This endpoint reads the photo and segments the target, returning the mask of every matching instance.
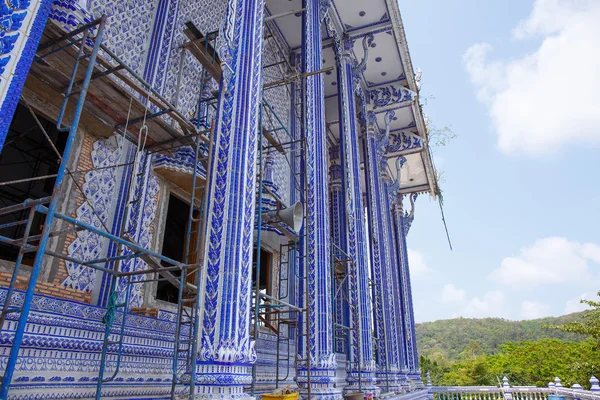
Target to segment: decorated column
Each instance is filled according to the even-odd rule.
[[[263,0],[229,0],[227,14],[227,29],[223,36],[222,60],[226,63],[220,85],[219,105],[217,114],[207,192],[208,200],[207,224],[204,247],[206,255],[201,276],[201,281],[199,349],[197,364],[197,395],[201,398],[214,398],[227,399],[248,397],[242,389],[251,383],[250,365],[256,360],[254,344],[250,337],[251,278],[256,184],[258,120],[262,89],[261,60],[263,37]]]
[[[312,398],[341,399],[341,391],[335,388],[336,363],[333,342],[332,308],[331,304],[330,239],[328,204],[328,174],[324,103],[324,93],[323,78],[321,73],[305,77],[303,98],[304,106],[303,114],[306,151],[304,163],[304,169],[306,176],[306,220],[304,249],[307,253],[303,255],[304,262],[300,263],[300,275],[305,278],[299,280],[299,293],[303,306],[308,308],[308,322],[302,314],[299,317],[300,339],[297,382],[306,397],[309,381]],[[322,42],[321,23],[327,10],[327,2],[320,0],[304,0],[302,50],[302,72],[307,73],[320,70],[322,61]]]
[[[403,299],[398,264],[398,245],[394,219],[395,212],[393,207],[397,185],[393,183],[383,165],[381,169],[382,187],[382,196],[384,203],[383,222],[385,238],[388,238],[387,245],[388,269],[390,273],[390,282],[392,286],[393,296],[392,309],[396,323],[396,352],[398,356],[398,370],[397,379],[405,391],[409,388],[408,379],[408,369],[406,359],[405,336],[405,332],[403,324],[403,309],[402,305]],[[385,158],[382,162],[388,163]]]
[[[386,193],[380,173],[382,162],[386,163],[383,153],[387,135],[382,137],[375,130],[374,115],[371,114],[367,122],[367,135],[364,140],[367,190],[368,198],[367,202],[371,249],[371,272],[373,279],[374,328],[377,339],[375,356],[377,367],[377,376],[378,386],[387,390],[397,392],[403,390],[397,376],[400,371],[399,367],[397,326],[395,310],[397,299],[394,288],[393,270],[388,251],[389,245],[389,234],[386,225],[387,221],[386,214],[389,209],[385,200]],[[390,130],[388,121],[386,128],[386,133]],[[392,114],[385,120],[391,121]]]
[[[340,151],[343,170],[343,182],[346,217],[346,252],[353,262],[348,264],[348,275],[349,290],[348,301],[350,309],[349,353],[348,358],[347,380],[349,384],[344,390],[348,392],[361,390],[373,393],[374,397],[378,397],[379,389],[375,384],[375,364],[373,356],[373,335],[371,313],[371,301],[369,293],[369,276],[367,260],[364,210],[359,148],[359,131],[357,118],[353,76],[356,70],[352,67],[361,67],[353,64],[349,51],[352,45],[350,41],[344,41],[342,46],[338,47],[338,85],[339,89],[338,104],[340,115]]]
[[[0,0],[0,19],[1,23],[0,31],[0,153],[2,148],[26,79],[52,6],[53,0],[36,0],[20,1]]]
[[[414,216],[413,210],[409,213],[404,213],[403,206],[403,195],[397,195],[395,200],[394,209],[395,226],[396,234],[398,257],[398,270],[400,277],[403,317],[406,364],[408,371],[408,377],[418,386],[423,386],[420,378],[420,374],[413,309],[412,296],[408,258],[406,237]],[[412,193],[410,200],[413,206],[417,195]]]
[[[330,171],[329,175],[331,231],[332,249],[332,254],[334,266],[334,298],[333,302],[335,319],[335,323],[339,325],[334,327],[336,339],[334,343],[336,352],[345,353],[347,349],[347,331],[344,327],[348,326],[348,312],[347,291],[348,285],[345,276],[345,261],[337,262],[335,260],[343,260],[347,258],[343,255],[340,250],[346,248],[346,219],[342,178],[343,171],[340,162],[340,149],[339,145],[331,145],[329,149]]]

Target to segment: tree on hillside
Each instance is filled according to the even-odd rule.
[[[581,321],[582,322],[572,322],[560,325],[550,325],[547,327],[567,332],[581,334],[590,336],[596,340],[600,347],[600,302],[582,299],[580,303],[589,305],[592,309],[585,312]],[[596,294],[600,297],[600,291]]]
[[[595,342],[590,339],[577,343],[563,341],[555,339],[545,339],[535,342],[508,343],[502,346],[502,351],[495,356],[490,357],[490,369],[497,375],[506,375],[511,383],[517,386],[528,385],[545,386],[557,376],[561,378],[563,385],[569,387],[576,383],[588,387],[589,377],[600,373],[600,352],[594,350]]]
[[[427,382],[427,374],[429,371],[431,380],[434,385],[440,385],[443,379],[444,374],[450,372],[450,365],[449,361],[440,354],[436,354],[436,355],[432,357],[420,356],[420,366],[422,373],[422,378],[423,382]]]
[[[466,357],[480,356],[481,352],[477,347],[481,348],[486,355],[491,355],[500,351],[500,346],[505,343],[510,342],[535,341],[546,338],[553,338],[571,341],[583,341],[586,337],[574,333],[562,331],[555,329],[544,329],[543,327],[549,325],[561,325],[573,322],[581,322],[583,312],[557,317],[549,317],[535,320],[517,321],[512,321],[495,318],[477,319],[460,318],[422,323],[416,326],[419,353],[433,360],[440,355],[450,362],[462,360]]]
[[[464,351],[461,354],[461,358],[465,359],[466,358],[471,358],[475,359],[479,356],[485,355],[485,352],[482,346],[480,341],[475,340],[471,340],[471,342],[466,346]]]
[[[518,386],[525,386],[534,385],[540,387],[544,387],[557,376],[561,378],[563,385],[570,387],[576,382],[589,389],[589,376],[600,374],[600,351],[595,351],[596,342],[590,338],[580,342],[570,342],[557,339],[543,339],[538,341],[511,342],[502,344],[498,354],[488,355],[470,356],[458,361],[446,365],[444,369],[439,368],[439,360],[435,363],[425,357],[421,357],[422,365],[433,371],[432,378],[433,385],[465,386],[496,385],[503,376],[507,376],[511,384]]]

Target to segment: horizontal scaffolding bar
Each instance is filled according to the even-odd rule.
[[[23,246],[23,242],[22,238],[16,239],[15,239],[0,235],[0,242],[17,247],[21,247],[22,246],[29,251],[34,251],[37,247],[38,246],[26,245]]]
[[[125,255],[124,255],[95,260],[82,262],[79,264],[83,265],[94,264],[99,264],[108,262],[124,260],[128,260],[133,258],[137,258],[141,256],[143,254],[139,253],[133,253]]]
[[[27,220],[22,220],[14,222],[13,222],[0,225],[0,229],[4,229],[15,226],[23,225],[27,223],[29,221]]]
[[[84,265],[84,263],[80,262],[82,261],[75,258],[59,253],[50,250],[46,250],[44,254],[71,262],[72,262],[79,265]],[[90,265],[86,265],[87,267],[104,272],[114,275],[116,275],[116,271],[107,268],[101,267],[92,264]]]
[[[127,272],[123,272],[119,274],[119,277],[140,275],[152,273],[156,273],[172,271],[181,271],[188,270],[192,268],[198,268],[198,266],[186,265],[182,266],[176,266],[160,268],[155,269],[135,271]]]
[[[351,327],[336,323],[334,323],[334,327],[341,329],[350,330],[355,330],[355,328],[351,328]]]
[[[53,41],[46,43],[38,48],[36,52],[40,52],[49,48],[55,45],[64,40],[66,40],[79,34],[91,28],[96,25],[100,24],[102,17],[95,20],[72,31],[60,37]],[[57,50],[62,50],[63,46]],[[46,55],[39,58],[43,58],[48,55]],[[79,38],[79,41],[83,39]],[[73,44],[73,43],[70,44],[65,47]]]
[[[151,93],[154,97],[162,102],[166,107],[171,110],[170,114],[174,114],[174,118],[178,121],[182,128],[191,128],[191,132],[197,132],[196,128],[167,100],[159,93],[147,82],[131,68],[120,59],[116,54],[103,44],[99,45],[103,51],[111,57],[119,64],[123,65],[125,70],[144,86],[147,88],[146,94]],[[130,81],[128,77],[124,75],[118,70],[113,74],[123,81],[127,84]],[[157,102],[149,96],[148,96],[151,102],[160,107],[160,104],[156,104]],[[114,68],[113,64],[106,68]],[[205,137],[201,139],[208,141]]]
[[[275,19],[286,16],[293,15],[306,11],[306,7],[301,9],[289,11],[282,13],[270,16],[264,18],[264,22],[268,22]]]
[[[305,73],[300,74],[287,78],[281,79],[283,80],[268,83],[263,85],[263,89],[268,89],[287,84],[294,82],[299,79],[323,73],[334,70],[334,67],[328,67],[322,69]]]
[[[51,202],[51,196],[38,199],[27,199],[22,203],[13,205],[0,209],[0,215],[4,215],[8,214],[28,208],[47,203]]]
[[[258,294],[261,298],[277,302],[297,311],[304,311],[304,309],[293,305],[269,295],[262,293],[259,292]]]
[[[210,133],[211,129],[208,129],[200,131],[184,136],[171,138],[160,142],[153,143],[145,147],[149,150],[156,147],[166,145],[164,144],[169,144],[174,142],[179,141],[190,139],[195,136],[200,136],[207,133]],[[204,139],[203,137],[203,141],[205,141]]]
[[[23,183],[34,181],[47,179],[52,178],[56,178],[57,174],[50,174],[52,175],[47,175],[34,177],[15,180],[9,181],[0,182],[0,186],[10,185],[14,184]]]
[[[140,122],[152,119],[163,115],[168,113],[173,110],[169,109],[164,109],[154,113],[150,114],[142,117],[136,118],[127,122],[125,122],[115,125],[114,129],[117,129],[122,128],[126,126],[130,127]]]
[[[173,265],[183,265],[182,263],[169,258],[150,250],[146,249],[143,247],[101,230],[91,225],[82,222],[76,219],[66,215],[58,213],[56,213],[56,217],[73,225],[80,227],[107,238],[110,240],[128,247],[133,250],[152,256]],[[34,208],[39,212],[44,213],[48,213],[48,208],[40,205],[38,205]]]

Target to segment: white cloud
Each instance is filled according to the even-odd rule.
[[[523,319],[533,319],[545,317],[550,315],[550,307],[543,303],[536,301],[523,301],[521,305],[520,317]]]
[[[442,302],[452,304],[457,311],[452,318],[459,316],[473,318],[496,317],[505,317],[505,294],[499,290],[487,291],[481,296],[467,297],[465,290],[458,288],[452,284],[447,284],[442,288],[441,297]]]
[[[590,306],[586,304],[582,304],[581,301],[583,298],[589,300],[591,296],[587,293],[582,293],[579,297],[568,300],[565,307],[564,314],[568,314],[582,311],[590,309]]]
[[[453,284],[447,284],[442,288],[441,298],[442,302],[449,303],[455,303],[462,304],[466,298],[466,294],[464,290],[456,288]]]
[[[600,0],[536,0],[532,12],[528,18],[520,23],[513,33],[517,41],[539,37],[543,40],[536,51],[524,56],[505,61],[490,62],[487,58],[492,48],[488,43],[476,44],[467,50],[463,57],[463,61],[477,92],[478,98],[487,105],[492,122],[498,137],[498,146],[504,153],[523,153],[531,155],[538,155],[557,152],[564,145],[576,143],[600,145],[600,74],[600,52],[592,50],[600,47]]]
[[[463,309],[461,315],[465,317],[479,318],[490,317],[504,317],[505,315],[504,307],[505,301],[505,296],[503,292],[499,290],[485,292],[482,297],[474,297],[469,300]]]
[[[599,262],[600,246],[590,243],[583,244],[576,242],[570,242],[566,238],[556,237],[549,238],[538,239],[532,246],[521,249],[521,254],[517,257],[508,257],[503,260],[500,267],[491,273],[489,278],[498,282],[509,285],[514,288],[532,288],[540,285],[573,282],[580,282],[593,277],[589,267],[589,262]]]
[[[426,276],[433,270],[425,264],[423,255],[420,251],[407,248],[408,259],[410,272],[412,278],[418,278]]]
[[[589,244],[584,244],[582,249],[582,253],[584,257],[590,259],[590,260],[600,264],[600,246],[599,246],[587,243]]]

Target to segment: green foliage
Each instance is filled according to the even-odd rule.
[[[564,323],[560,325],[548,325],[547,327],[560,330],[560,331],[590,336],[600,343],[600,302],[582,299],[580,303],[589,305],[592,309],[588,311],[585,311],[581,321],[575,321]],[[600,292],[598,292],[598,296],[600,297]]]
[[[590,375],[600,375],[600,348],[594,335],[587,339],[573,331],[543,329],[549,325],[566,325],[589,323],[588,313],[574,313],[566,316],[525,321],[511,321],[500,319],[467,319],[463,318],[426,323],[417,325],[417,337],[421,354],[420,363],[423,379],[429,371],[433,385],[464,386],[498,385],[503,376],[507,376],[512,385],[521,386],[526,385],[545,386],[557,376],[561,378],[563,385],[568,386],[577,383],[589,388]],[[589,304],[598,310],[600,305]]]
[[[523,321],[511,321],[497,318],[475,319],[460,318],[417,324],[416,330],[420,354],[434,360],[438,354],[449,361],[454,361],[463,358],[463,354],[469,346],[475,346],[471,343],[475,341],[485,354],[494,354],[499,351],[502,344],[509,342],[535,341],[545,338],[553,338],[574,341],[580,341],[585,338],[574,333],[557,330],[543,329],[547,325],[559,325],[581,321],[584,313],[576,313],[554,318],[547,318]]]
[[[534,385],[539,387],[546,386],[548,382],[553,381],[555,376],[559,376],[564,386],[571,386],[576,383],[589,387],[589,377],[600,372],[600,354],[594,341],[589,339],[581,342],[569,342],[557,339],[544,339],[533,342],[508,343],[501,345],[501,350],[495,355],[478,355],[450,363],[439,358],[433,361],[426,357],[421,357],[422,369],[430,368],[433,385],[466,386],[496,385],[503,376],[507,376],[512,386],[525,386]]]
[[[426,382],[426,373],[429,371],[432,382],[441,383],[445,374],[451,372],[451,364],[447,359],[440,355],[436,355],[435,357],[431,358],[424,356],[420,356],[420,367],[422,372],[422,376],[423,382]]]
[[[570,387],[576,383],[589,386],[589,378],[600,371],[600,352],[596,351],[594,342],[590,340],[578,342],[569,342],[556,339],[545,339],[534,342],[508,343],[503,345],[500,353],[490,357],[491,368],[495,373],[507,376],[512,385],[528,385],[545,386],[557,376],[561,378],[563,385]]]
[[[427,127],[429,142],[431,146],[436,147],[446,146],[450,141],[458,136],[452,129],[452,125],[446,125],[440,129],[434,125],[430,123]]]

